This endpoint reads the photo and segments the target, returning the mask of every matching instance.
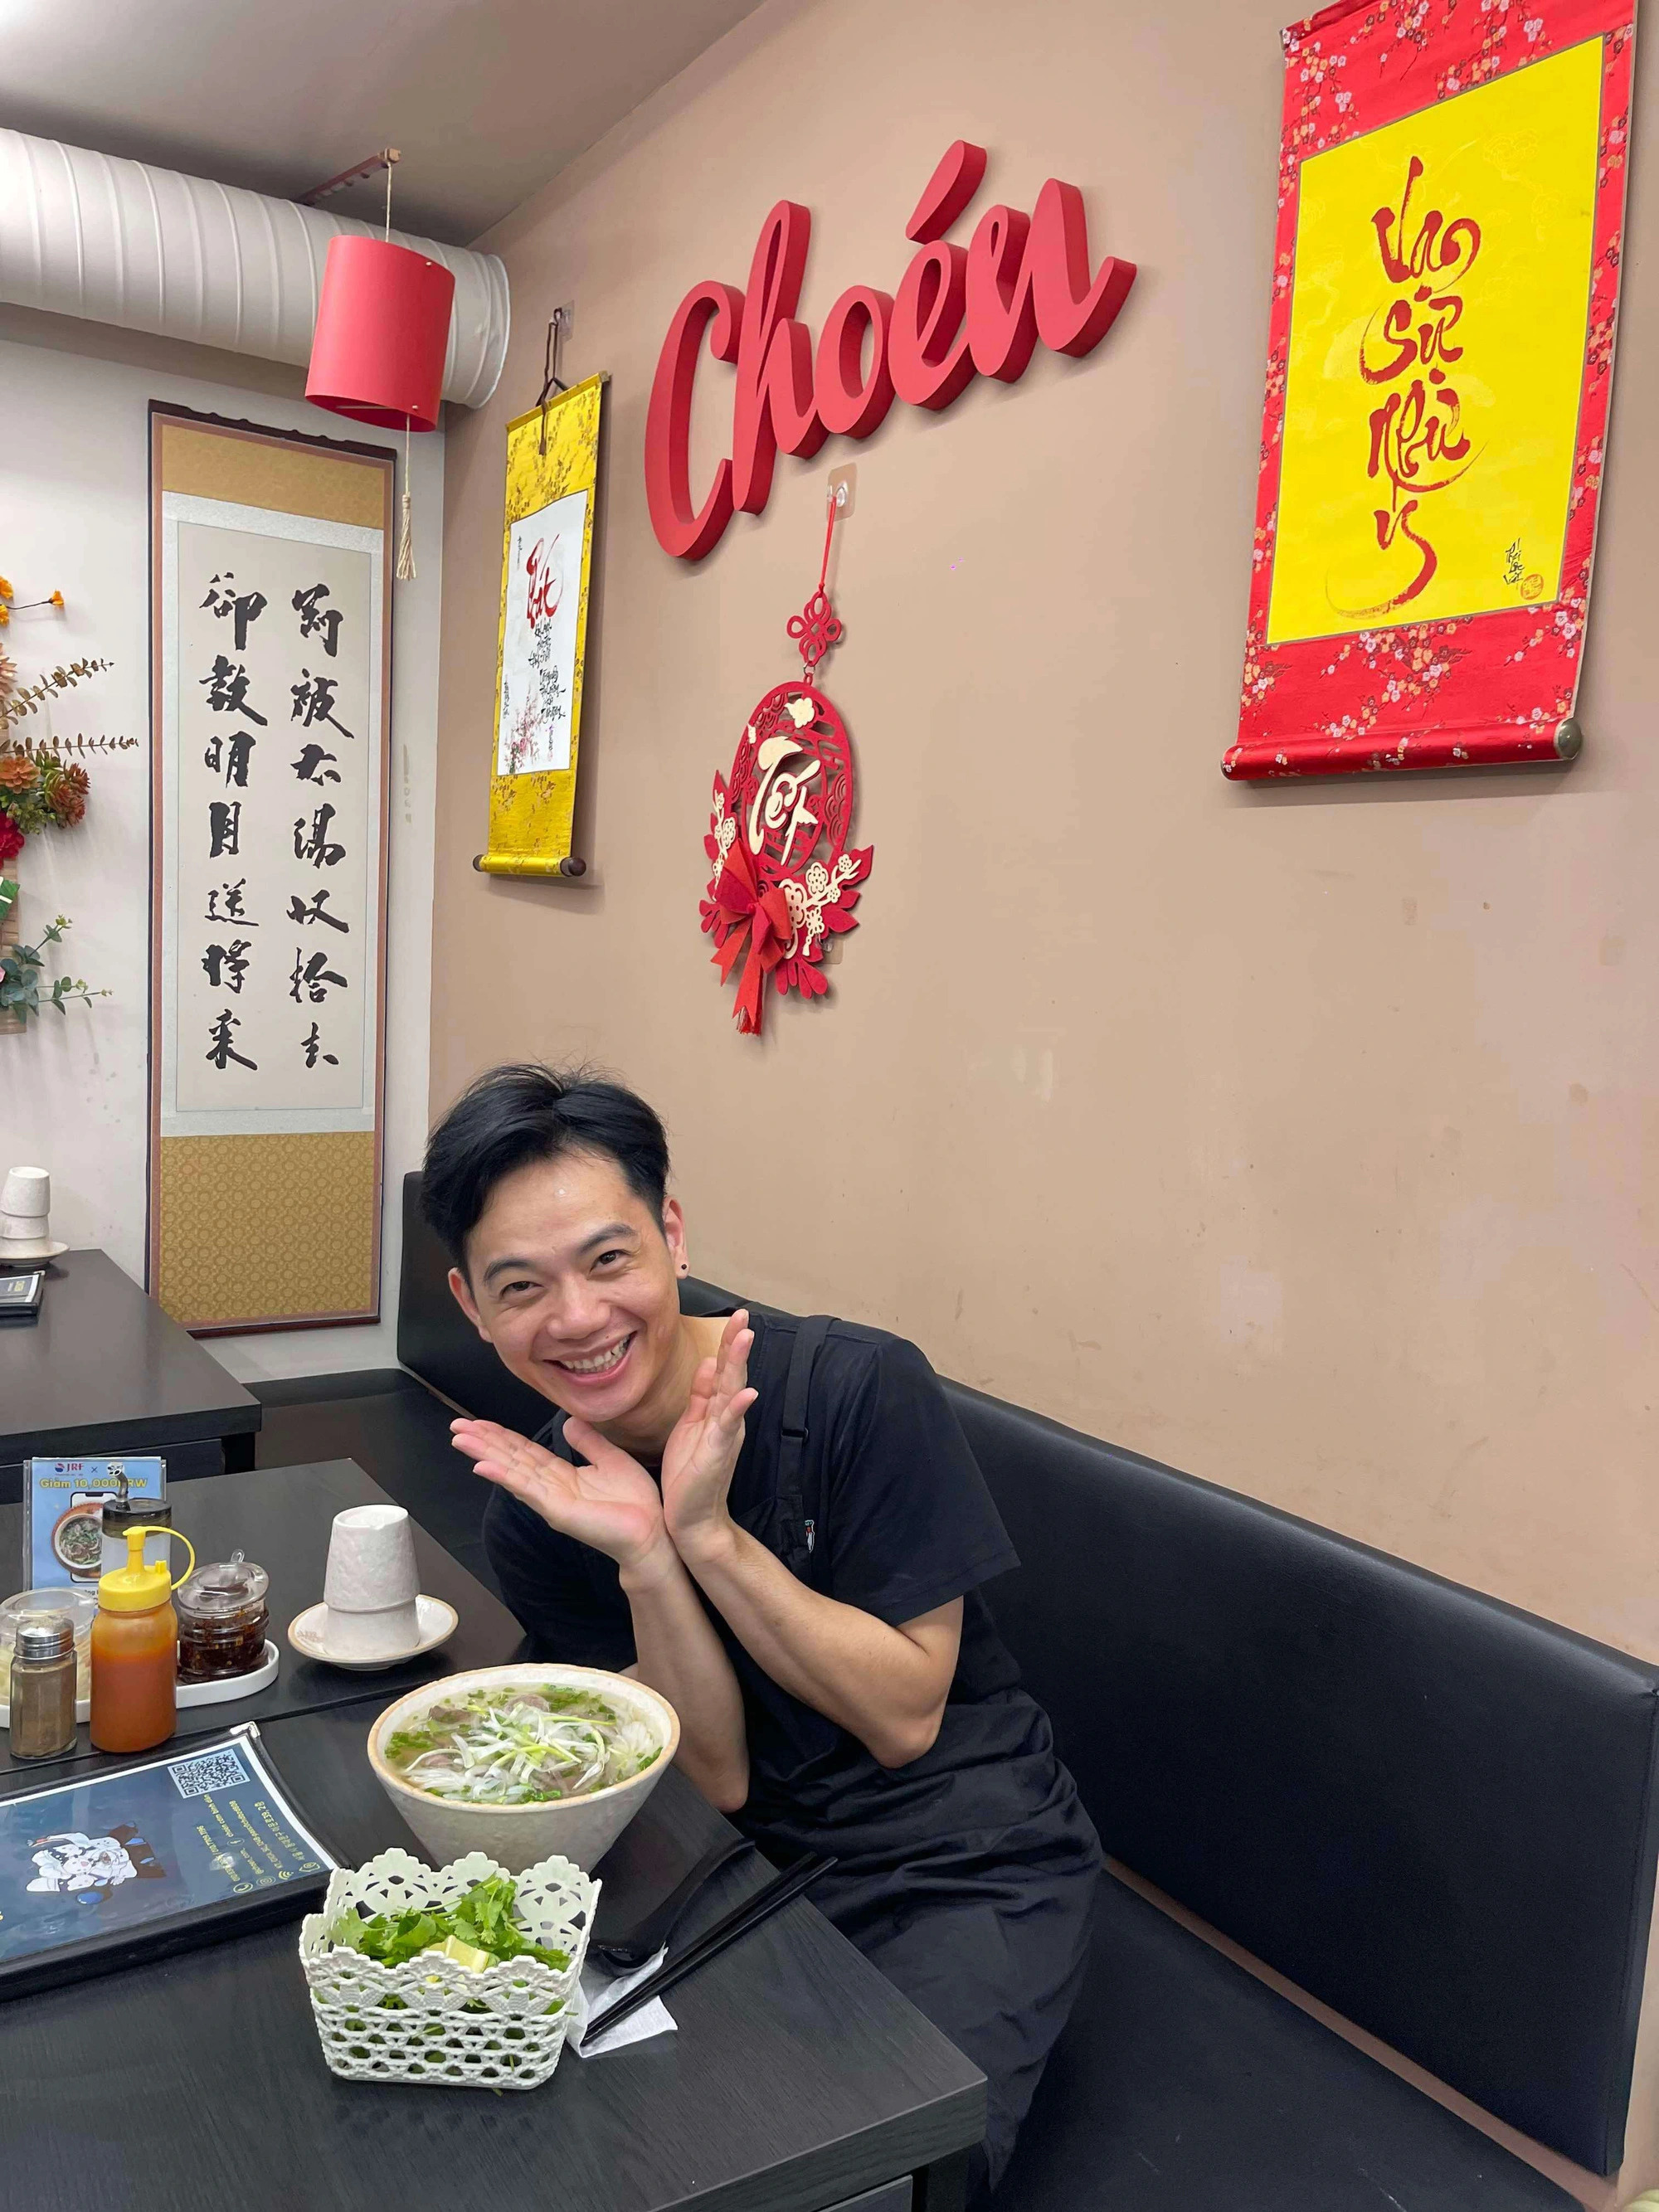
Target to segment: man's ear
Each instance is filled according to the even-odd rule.
[[[461,1270],[453,1267],[448,1273],[447,1279],[452,1293],[481,1337],[487,1342],[492,1341],[483,1325],[466,1279]]]
[[[678,1200],[671,1198],[665,1201],[662,1217],[662,1231],[677,1276],[683,1275],[690,1269],[684,1215]]]

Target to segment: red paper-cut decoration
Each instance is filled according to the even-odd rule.
[[[729,778],[715,774],[709,831],[703,842],[713,871],[700,908],[702,929],[715,939],[713,958],[723,981],[738,973],[735,1018],[740,1033],[761,1033],[765,984],[812,998],[828,992],[821,965],[825,939],[856,927],[857,885],[869,875],[873,848],[849,848],[848,839],[856,799],[851,740],[838,710],[811,680],[823,655],[844,633],[824,587],[836,509],[831,502],[819,586],[787,627],[803,659],[802,677],[772,688],[752,711],[737,748]]]

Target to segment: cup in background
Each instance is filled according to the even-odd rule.
[[[48,1170],[37,1167],[21,1164],[9,1170],[0,1188],[0,1214],[43,1219],[50,1213],[51,1181]]]

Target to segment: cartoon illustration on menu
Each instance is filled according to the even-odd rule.
[[[70,1893],[80,1902],[95,1905],[127,1881],[166,1879],[167,1869],[134,1826],[120,1825],[97,1837],[76,1830],[33,1838],[32,1855],[37,1875],[26,1885],[30,1893]]]

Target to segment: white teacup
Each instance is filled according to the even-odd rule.
[[[328,1553],[324,1596],[331,1614],[335,1613],[378,1613],[390,1607],[413,1605],[419,1588],[410,1522],[405,1508],[388,1504],[348,1509],[335,1516]]]
[[[24,1217],[44,1221],[50,1212],[51,1178],[46,1169],[21,1164],[9,1170],[0,1188],[0,1215]],[[9,1233],[21,1237],[24,1231],[21,1229]]]
[[[324,1590],[328,1645],[343,1656],[368,1659],[394,1656],[414,1647],[421,1640],[417,1607],[418,1578],[410,1518],[404,1508],[388,1504],[347,1509],[335,1516],[331,1536]]]

